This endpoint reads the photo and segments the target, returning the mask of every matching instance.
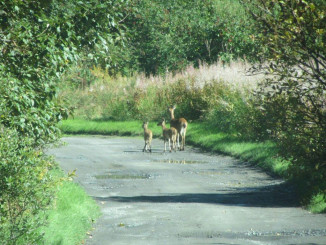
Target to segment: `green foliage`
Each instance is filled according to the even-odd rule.
[[[249,19],[246,15],[244,9],[237,0],[220,1],[188,1],[182,0],[174,1],[170,0],[166,1],[158,1],[147,0],[143,1],[134,1],[130,15],[126,18],[125,23],[128,28],[129,45],[132,49],[132,54],[139,64],[139,68],[147,74],[159,74],[168,71],[176,71],[185,68],[189,63],[193,63],[198,66],[201,61],[208,63],[212,63],[219,59],[226,61],[240,57],[241,59],[245,56],[249,59],[255,59],[255,54],[258,47],[251,36],[252,32]]]
[[[111,8],[112,2],[103,3],[99,0],[83,1],[54,1],[1,1],[0,6],[2,19],[0,37],[0,48],[1,52],[0,59],[0,78],[2,82],[0,89],[0,120],[6,127],[15,128],[21,133],[36,139],[36,146],[52,140],[58,132],[55,125],[58,121],[68,116],[69,110],[53,102],[56,95],[56,79],[70,63],[75,62],[80,56],[84,57],[81,52],[87,52],[87,60],[97,63],[104,67],[109,68],[114,66],[110,60],[109,47],[119,42],[121,35],[120,28],[117,24],[117,18],[123,17],[120,10],[124,3],[120,1]]]
[[[111,2],[104,2],[99,0],[79,1],[66,0],[62,1],[53,0],[51,1],[1,1],[1,14],[3,18],[1,25],[2,31],[0,36],[3,41],[1,46],[2,56],[0,63],[4,65],[3,69],[21,78],[29,78],[33,80],[38,80],[51,77],[61,72],[66,65],[76,60],[80,55],[80,51],[85,50],[87,56],[91,61],[96,62],[105,67],[114,66],[110,62],[109,45],[118,43],[121,38],[122,32],[121,28],[118,24],[118,18],[122,18],[121,9],[124,5],[123,1],[118,1],[114,4]],[[103,58],[106,54],[107,59]]]
[[[204,110],[209,106],[209,102],[205,100],[205,93],[211,89],[207,86],[203,89],[196,86],[194,82],[181,78],[168,86],[159,86],[155,83],[151,84],[144,84],[143,87],[136,85],[137,81],[136,77],[127,78],[123,77],[112,77],[95,68],[91,71],[94,77],[93,84],[85,88],[81,87],[78,88],[67,86],[67,83],[74,83],[73,75],[70,74],[63,82],[59,99],[67,104],[76,108],[75,112],[75,116],[79,118],[102,120],[159,120],[163,117],[169,118],[170,116],[167,112],[167,107],[175,104],[179,105],[175,116],[182,115],[190,120],[199,119],[202,115]]]
[[[54,141],[59,134],[59,130],[57,129],[56,124],[61,119],[66,118],[68,114],[68,110],[59,105],[48,97],[46,97],[50,92],[52,84],[45,84],[44,93],[36,93],[35,83],[29,80],[19,80],[11,78],[8,78],[2,81],[2,85],[0,88],[0,122],[8,128],[15,128],[20,134],[35,140],[34,141],[34,146],[41,146],[48,142]]]
[[[59,134],[57,123],[68,116],[71,110],[64,106],[56,99],[58,78],[67,67],[81,59],[97,64],[104,68],[111,69],[116,68],[116,62],[111,54],[110,49],[115,49],[115,53],[123,47],[123,28],[118,21],[123,18],[122,10],[128,1],[113,1],[90,0],[84,1],[62,0],[36,1],[32,0],[22,1],[0,1],[0,123],[4,128],[0,136],[1,184],[0,188],[1,222],[0,240],[6,244],[34,244],[42,237],[36,228],[43,224],[46,218],[42,213],[49,205],[53,193],[50,187],[54,184],[48,173],[51,163],[44,155],[41,149],[48,143],[55,141]]]
[[[273,1],[251,0],[244,0],[243,2],[257,24],[258,34],[257,39],[269,49],[260,54],[264,63],[255,66],[253,71],[263,72],[269,76],[265,83],[261,85],[261,90],[257,92],[258,102],[261,107],[260,119],[271,133],[271,137],[279,144],[283,156],[292,161],[292,177],[306,179],[304,189],[309,190],[310,194],[325,193],[326,162],[326,109],[326,25],[326,2],[318,0]]]
[[[243,134],[247,136],[251,134],[249,132],[250,128],[248,123],[249,118],[251,114],[251,106],[249,103],[249,93],[245,90],[242,91],[234,89],[224,83],[220,82],[219,84],[210,85],[207,89],[206,95],[208,95],[212,101],[211,110],[207,113],[206,117],[212,126],[216,127],[220,130],[227,133],[236,133],[240,135]]]
[[[311,212],[316,213],[325,213],[326,211],[326,198],[325,194],[323,194],[319,193],[314,196],[313,197],[308,207]]]
[[[20,137],[16,131],[9,130],[2,128],[0,135],[0,239],[3,244],[34,244],[42,239],[42,235],[37,228],[45,224],[46,218],[43,212],[49,206],[54,195],[54,185],[56,187],[57,179],[52,177],[49,171],[53,166],[54,162],[40,151],[36,151],[33,147],[34,143],[32,138],[26,137]]]
[[[308,60],[312,58],[310,65],[311,71],[305,71],[309,74],[312,70],[316,71],[324,67],[324,57],[326,37],[325,35],[326,5],[325,1],[317,0],[312,0],[306,1],[302,0],[288,1],[275,1],[271,0],[267,1],[257,0],[242,0],[243,3],[251,14],[256,22],[256,26],[260,34],[257,36],[264,45],[268,45],[269,51],[263,54],[263,55],[279,64],[292,65],[297,65],[308,68]],[[279,71],[283,71],[284,67],[274,67]]]

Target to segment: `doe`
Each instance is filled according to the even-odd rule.
[[[162,120],[156,125],[158,126],[162,126],[163,133],[164,145],[164,152],[166,152],[166,144],[168,141],[169,147],[171,153],[172,149],[175,151],[176,151],[176,145],[177,131],[174,127],[168,128],[167,128],[165,124],[165,120],[163,117]],[[172,148],[171,145],[171,140],[172,142]]]
[[[188,123],[187,123],[186,119],[183,118],[175,119],[174,115],[174,111],[176,108],[175,104],[173,107],[168,107],[168,111],[170,114],[171,119],[170,122],[170,126],[176,128],[178,133],[177,137],[177,141],[178,147],[180,150],[185,150],[185,144],[186,132]],[[181,139],[182,137],[181,148],[180,146],[179,139],[181,135]]]
[[[142,128],[144,129],[144,135],[145,145],[143,149],[143,152],[147,151],[152,152],[151,146],[152,136],[152,132],[149,128],[148,130],[148,122],[143,122]]]

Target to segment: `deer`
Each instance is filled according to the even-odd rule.
[[[176,141],[178,132],[177,132],[176,128],[173,127],[169,128],[166,127],[165,120],[163,117],[162,120],[156,125],[158,126],[162,126],[163,133],[164,147],[164,152],[166,152],[166,144],[168,141],[170,152],[172,152],[172,148],[174,151],[176,151]],[[171,146],[171,140],[172,142],[172,147]]]
[[[177,138],[177,142],[179,150],[185,150],[185,144],[186,132],[188,124],[186,119],[183,118],[175,119],[174,115],[174,111],[176,108],[175,104],[174,106],[170,107],[168,107],[168,111],[170,114],[171,119],[170,122],[170,126],[176,128],[178,132]],[[181,146],[179,141],[180,135],[182,139]]]
[[[145,145],[143,149],[143,152],[147,151],[152,152],[151,146],[152,136],[153,135],[151,130],[149,129],[148,128],[148,122],[143,122],[142,128],[144,129],[144,137]]]

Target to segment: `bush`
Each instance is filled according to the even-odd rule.
[[[271,137],[279,146],[281,155],[292,162],[291,171],[292,177],[300,179],[304,184],[300,186],[304,195],[309,195],[307,199],[320,193],[326,194],[325,178],[326,174],[326,93],[326,62],[325,58],[326,52],[326,30],[325,26],[326,12],[326,2],[320,0],[298,1],[248,0],[241,0],[256,24],[257,39],[266,47],[259,55],[262,62],[253,67],[253,71],[268,75],[266,81],[260,86],[261,90],[257,94],[261,112],[259,119],[263,126],[271,132]]]
[[[217,127],[220,131],[233,134],[234,133],[239,133],[244,132],[248,127],[248,111],[249,113],[248,96],[246,91],[241,91],[237,89],[234,89],[222,82],[220,82],[218,87],[216,83],[215,85],[211,85],[206,88],[210,95],[210,100],[216,100],[211,102],[211,110],[207,114],[207,118],[209,122],[213,127]]]
[[[53,93],[49,91],[54,88],[50,88],[54,84],[42,84],[46,87],[49,86],[48,91],[46,88],[44,92],[36,92],[37,88],[35,83],[28,80],[19,80],[12,78],[2,77],[2,84],[0,88],[0,122],[8,128],[15,129],[21,135],[34,139],[33,143],[35,147],[41,147],[45,144],[54,141],[59,135],[59,131],[56,125],[57,122],[68,116],[68,109],[64,108],[51,99]],[[38,84],[37,87],[43,86]]]
[[[42,235],[38,229],[39,227],[44,225],[46,221],[46,217],[44,211],[50,206],[54,193],[54,188],[56,185],[56,180],[50,175],[49,171],[54,165],[53,161],[41,152],[33,149],[34,142],[32,138],[19,136],[15,130],[9,130],[3,127],[0,133],[0,239],[3,244],[34,244],[42,239]]]

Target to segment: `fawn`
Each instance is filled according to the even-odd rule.
[[[175,151],[176,151],[176,142],[177,134],[178,134],[176,129],[172,127],[170,128],[166,128],[165,121],[164,117],[157,125],[158,126],[162,126],[163,133],[164,145],[164,152],[166,152],[166,143],[168,142],[170,151],[171,153],[172,149]],[[172,142],[172,148],[171,145],[171,140]]]
[[[175,104],[173,107],[169,107],[168,110],[170,114],[171,119],[170,122],[170,126],[176,128],[178,132],[177,139],[178,148],[181,150],[184,150],[185,148],[185,144],[186,132],[188,123],[187,123],[186,119],[183,118],[175,119],[174,115],[174,111],[176,108]],[[180,135],[182,139],[181,145],[182,144],[181,148],[180,146],[179,139]]]
[[[152,132],[149,128],[148,130],[148,122],[143,122],[142,128],[144,129],[144,135],[145,145],[143,149],[143,152],[147,151],[152,152],[151,147],[152,136]]]

